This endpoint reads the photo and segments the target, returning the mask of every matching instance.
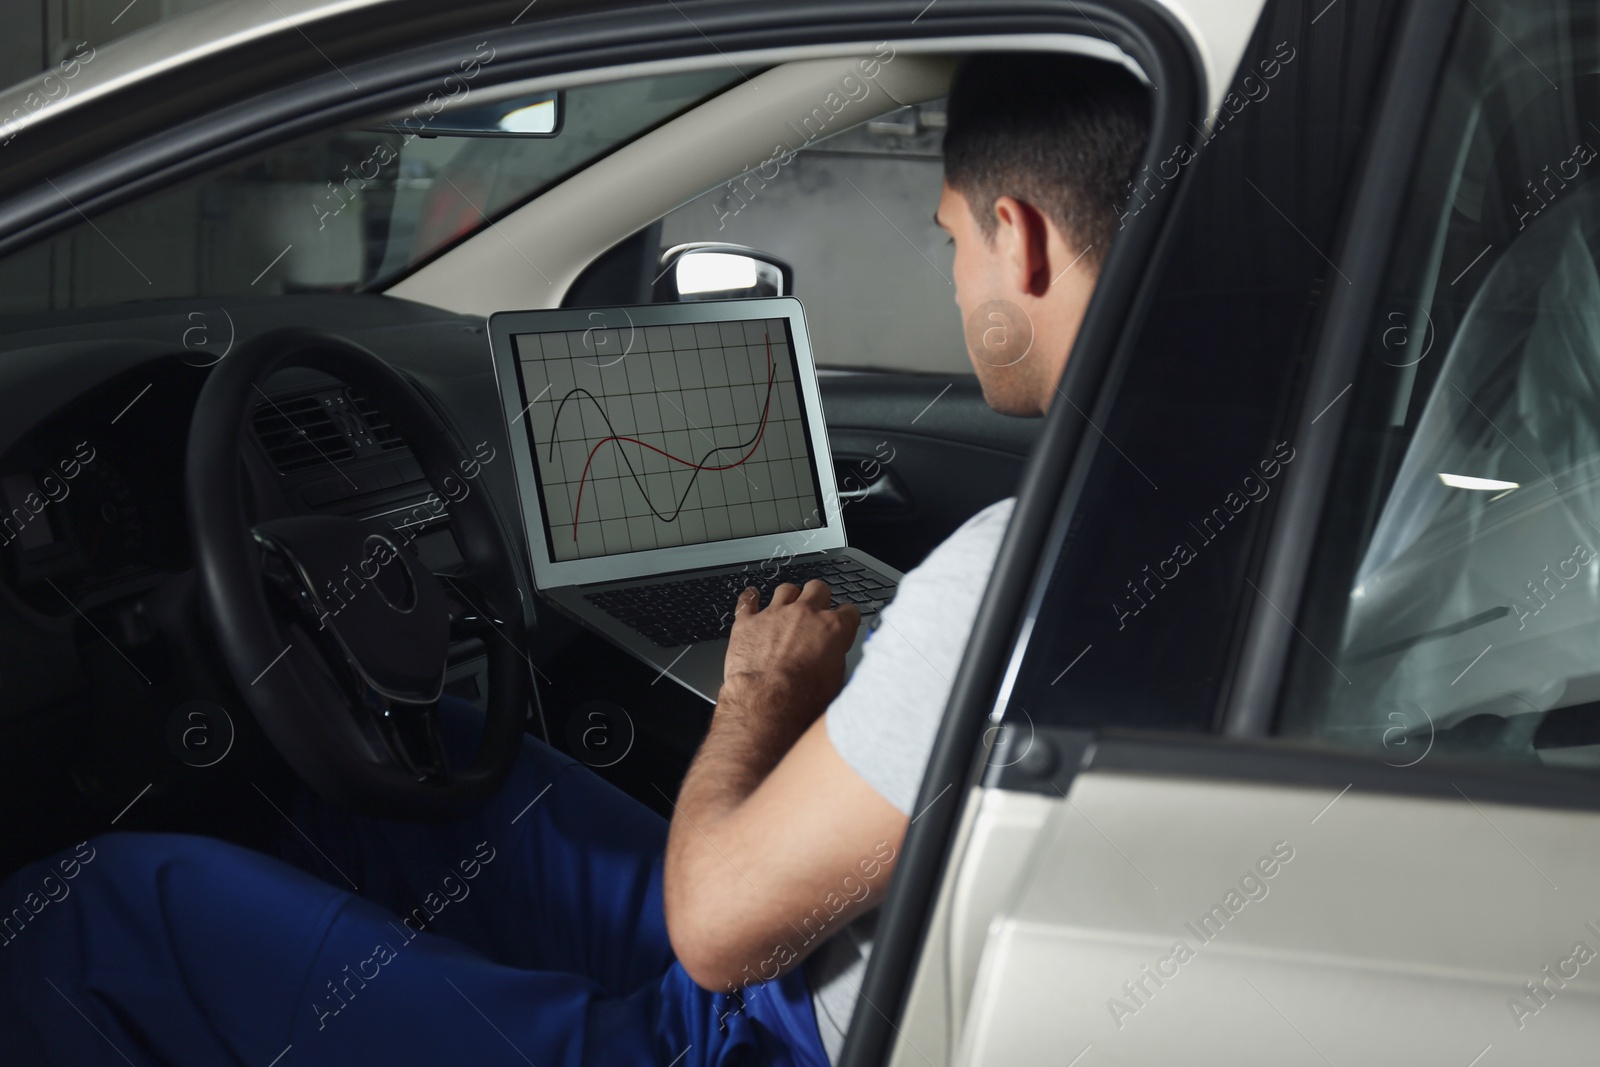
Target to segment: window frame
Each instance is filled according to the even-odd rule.
[[[1377,107],[1378,120],[1364,150],[1358,186],[1333,261],[1347,266],[1353,284],[1331,288],[1322,310],[1310,372],[1300,396],[1295,439],[1301,455],[1282,489],[1282,498],[1255,581],[1261,594],[1254,606],[1221,708],[1222,733],[1237,738],[1269,737],[1285,692],[1291,642],[1301,639],[1287,620],[1301,618],[1312,556],[1339,451],[1345,437],[1347,406],[1322,407],[1355,381],[1367,349],[1363,342],[1375,314],[1406,198],[1424,144],[1423,129],[1432,113],[1448,51],[1464,6],[1452,0],[1413,0],[1403,18],[1401,34],[1392,49]]]

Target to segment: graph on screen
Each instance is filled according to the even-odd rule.
[[[534,449],[552,558],[567,560],[798,530],[817,526],[822,514],[787,324],[781,318],[655,326],[589,329],[515,336],[526,407],[523,413]]]

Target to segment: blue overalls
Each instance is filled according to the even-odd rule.
[[[448,824],[395,823],[348,815],[302,790],[288,806],[281,859],[206,837],[114,832],[20,870],[0,887],[0,1062],[9,1065],[440,1065],[619,1065],[827,1067],[802,970],[730,994],[698,988],[675,960],[666,934],[661,889],[666,822],[574,760],[529,737],[505,787],[479,814]],[[439,711],[450,753],[464,764],[476,741],[476,708],[446,698]]]

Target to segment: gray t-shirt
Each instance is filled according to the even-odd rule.
[[[900,811],[910,816],[939,723],[1015,501],[1008,497],[975,514],[901,581],[894,600],[882,612],[880,624],[869,636],[860,661],[847,685],[826,711],[826,729],[832,744],[847,764]],[[805,964],[820,1032],[831,1063],[838,1060],[870,952],[877,914],[874,908],[819,947]]]

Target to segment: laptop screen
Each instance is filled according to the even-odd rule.
[[[642,325],[512,333],[522,423],[531,449],[550,560],[569,561],[819,528],[828,525],[789,320],[775,317]]]

